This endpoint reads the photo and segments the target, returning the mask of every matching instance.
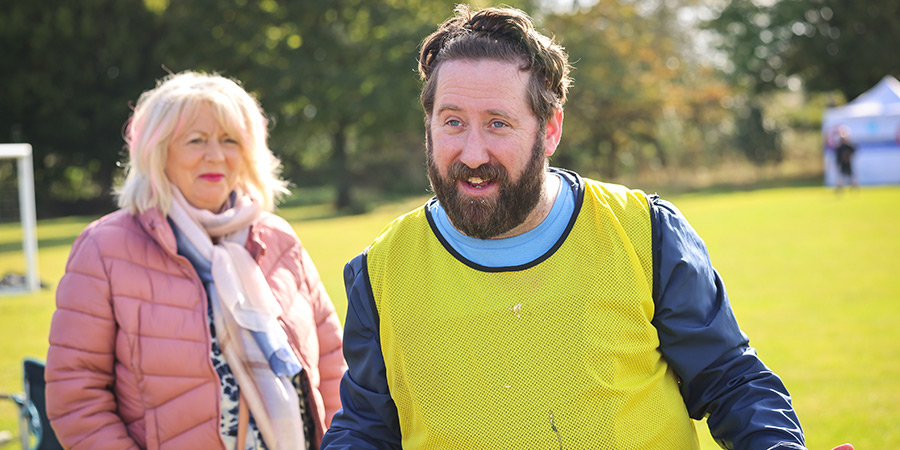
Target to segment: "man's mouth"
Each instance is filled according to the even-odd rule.
[[[465,180],[467,184],[473,187],[478,189],[482,189],[488,186],[492,182],[489,180],[485,180],[480,177],[470,177]]]

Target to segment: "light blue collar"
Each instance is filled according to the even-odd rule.
[[[545,219],[535,228],[517,236],[499,239],[478,239],[463,234],[454,227],[439,202],[433,202],[430,206],[430,212],[439,233],[456,252],[472,262],[485,267],[513,267],[530,263],[550,251],[564,233],[575,210],[575,194],[574,189],[561,174],[553,174],[561,179],[560,188],[551,210]]]

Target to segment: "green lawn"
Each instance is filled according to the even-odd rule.
[[[792,394],[811,449],[829,449],[842,442],[853,442],[859,449],[900,448],[900,407],[900,328],[893,323],[900,312],[899,238],[895,235],[900,219],[900,187],[866,188],[838,195],[824,188],[813,187],[726,193],[693,194],[671,197],[706,241],[715,264],[724,279],[737,317],[764,361],[782,376]],[[38,222],[41,279],[51,287],[37,294],[0,297],[0,392],[21,391],[21,360],[26,357],[44,357],[56,283],[62,274],[70,244],[90,218],[68,218]],[[342,318],[347,307],[342,284],[342,265],[366,246],[393,217],[421,203],[423,198],[385,206],[365,215],[318,218],[328,216],[327,209],[319,207],[286,208],[278,212],[292,222],[315,262]],[[21,269],[21,253],[12,249],[19,238],[16,228],[0,225],[0,274]],[[0,403],[0,429],[15,429],[14,407]],[[701,422],[698,426],[704,448],[716,448]]]

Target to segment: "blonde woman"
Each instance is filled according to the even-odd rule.
[[[129,155],[125,180],[118,192],[119,210],[91,223],[75,242],[57,292],[57,307],[51,326],[46,371],[48,416],[61,443],[68,448],[317,448],[333,414],[340,408],[338,385],[346,366],[343,358],[340,324],[311,259],[287,222],[271,213],[277,197],[287,191],[278,174],[279,162],[267,146],[267,122],[258,102],[235,81],[216,75],[185,72],[166,77],[140,97],[125,131]]]

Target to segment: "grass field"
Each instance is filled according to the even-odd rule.
[[[737,317],[764,361],[781,375],[792,394],[811,449],[829,449],[842,442],[853,442],[858,449],[900,448],[900,336],[898,293],[900,289],[900,225],[900,187],[865,188],[839,195],[821,186],[736,192],[712,192],[671,196],[708,244],[714,262],[725,281]],[[62,274],[71,243],[90,218],[85,217],[41,221],[38,228],[41,279],[50,287],[36,294],[0,297],[0,392],[21,391],[21,360],[26,357],[44,358],[56,282]],[[342,318],[346,307],[341,277],[343,264],[366,246],[393,217],[421,203],[422,198],[384,206],[366,215],[333,217],[326,207],[294,207],[278,211],[294,225],[314,260]],[[17,250],[18,230],[5,224],[0,227],[0,271],[21,270],[21,253]],[[15,409],[10,404],[0,404],[0,430],[15,430]],[[716,448],[701,422],[698,426],[704,450]]]

